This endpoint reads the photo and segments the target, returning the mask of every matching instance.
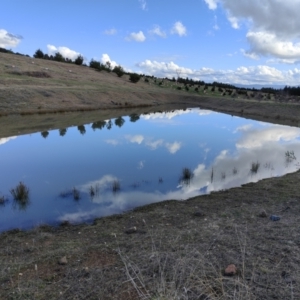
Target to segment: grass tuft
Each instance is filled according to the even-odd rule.
[[[29,198],[29,188],[22,182],[20,182],[16,187],[11,189],[10,191],[14,199],[15,200],[21,203],[27,203]]]
[[[119,191],[120,191],[121,188],[120,183],[118,180],[114,180],[112,184],[112,191],[115,193]]]
[[[73,197],[75,201],[76,199],[76,201],[80,199],[81,198],[80,195],[80,191],[74,187],[72,191]]]
[[[189,184],[194,175],[192,171],[188,168],[186,167],[182,169],[182,172],[180,178],[180,182],[184,184]]]
[[[259,170],[260,164],[259,162],[252,162],[250,172],[253,174],[257,174],[258,170]]]

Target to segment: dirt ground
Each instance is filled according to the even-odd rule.
[[[259,182],[182,201],[171,200],[138,208],[123,214],[98,219],[91,225],[70,225],[65,223],[58,227],[40,226],[28,231],[13,231],[0,233],[0,299],[149,299],[153,300],[178,299],[300,299],[300,237],[299,233],[300,211],[300,196],[299,189],[300,171],[278,178],[266,179]],[[300,119],[298,103],[210,97],[147,85],[143,82],[133,86],[125,77],[120,79],[111,74],[103,75],[87,68],[37,60],[16,57],[14,62],[7,60],[4,54],[0,54],[0,110],[3,115],[0,119],[0,137],[64,127],[79,120],[86,123],[133,113],[156,111],[166,107],[175,109],[184,106],[196,106],[276,123],[298,126]],[[91,112],[66,112],[63,116],[59,114],[30,114],[39,110],[37,105],[50,109],[73,108],[84,104],[87,94],[79,86],[76,77],[70,87],[63,80],[64,76],[74,76],[83,70],[78,68],[86,70],[86,85],[94,85],[92,73],[102,78],[95,86],[95,90],[105,89],[103,101],[107,107],[102,106],[102,95],[99,91],[99,109]],[[16,65],[23,72],[31,72],[41,63],[40,67],[56,70],[62,78],[43,78],[34,91],[37,79],[26,75],[7,74],[8,66]],[[116,83],[118,87],[118,95],[139,102],[129,107],[111,103]],[[238,268],[236,274],[227,277],[223,270],[232,263]],[[56,97],[35,98],[39,90],[54,93]],[[66,95],[75,95],[68,104],[62,101]],[[52,87],[43,88],[43,81],[52,80]],[[280,221],[271,221],[270,215],[279,215]],[[119,80],[127,81],[121,89]],[[73,89],[74,93],[66,92],[67,88]],[[105,81],[110,76],[111,86]],[[23,78],[21,84],[17,83],[18,78]],[[24,110],[31,113],[20,115]],[[79,92],[84,95],[80,101]],[[87,107],[96,107],[87,103]]]

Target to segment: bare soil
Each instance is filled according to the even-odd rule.
[[[17,230],[0,233],[0,299],[207,299],[300,299],[300,241],[299,230],[300,214],[299,171],[279,178],[266,179],[256,183],[183,201],[170,200],[160,203],[142,207],[122,214],[98,219],[91,225],[76,225],[63,224],[59,227],[40,226],[26,232]],[[86,123],[141,111],[159,110],[163,107],[197,106],[252,118],[290,125],[298,125],[300,120],[299,105],[294,102],[263,101],[234,98],[211,97],[149,85],[144,82],[134,85],[125,78],[118,78],[111,74],[100,73],[87,68],[21,57],[7,58],[9,54],[0,54],[0,112],[6,116],[0,118],[0,137],[39,131],[45,128],[61,128],[79,120]],[[38,106],[46,110],[73,109],[81,106],[100,109],[88,113],[42,114],[20,116],[25,111],[32,113],[39,110]],[[224,271],[229,264],[237,266],[237,274],[225,277]],[[46,72],[50,73],[51,77],[36,78],[22,72]],[[280,215],[280,221],[270,221],[270,215]],[[22,75],[8,73],[17,67]],[[114,110],[115,105],[111,101],[124,103]],[[126,107],[124,101],[131,101],[133,107]]]

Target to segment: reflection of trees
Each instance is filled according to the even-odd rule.
[[[106,121],[97,121],[99,122],[95,122],[92,124],[92,128],[93,130],[97,129],[101,129],[100,130],[105,127],[106,123]]]
[[[112,127],[112,122],[113,121],[109,120],[106,125],[106,126],[109,131]]]
[[[67,130],[66,128],[61,128],[63,129],[59,129],[59,132],[60,136],[64,136],[66,134]]]
[[[117,117],[119,118],[115,119],[115,125],[116,125],[121,128],[125,122],[125,120],[121,117]]]
[[[85,126],[84,125],[81,125],[77,126],[78,129],[81,134],[84,135],[86,132]]]
[[[42,133],[41,131],[41,136],[42,134],[43,138],[47,138],[49,134],[49,132],[47,131],[43,131]]]
[[[138,121],[140,117],[138,116],[140,115],[135,114],[131,114],[130,117],[130,122],[134,122]]]

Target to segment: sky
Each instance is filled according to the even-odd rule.
[[[38,48],[45,53],[52,54],[58,52],[73,60],[80,54],[84,57],[87,64],[92,59],[103,62],[110,61],[113,65],[120,65],[129,71],[162,77],[186,77],[207,82],[216,81],[226,83],[248,85],[260,84],[265,86],[280,85],[300,85],[300,0],[191,0],[181,1],[162,0],[51,0],[47,1],[29,0],[1,0],[0,19],[0,46],[18,52],[32,56]]]

